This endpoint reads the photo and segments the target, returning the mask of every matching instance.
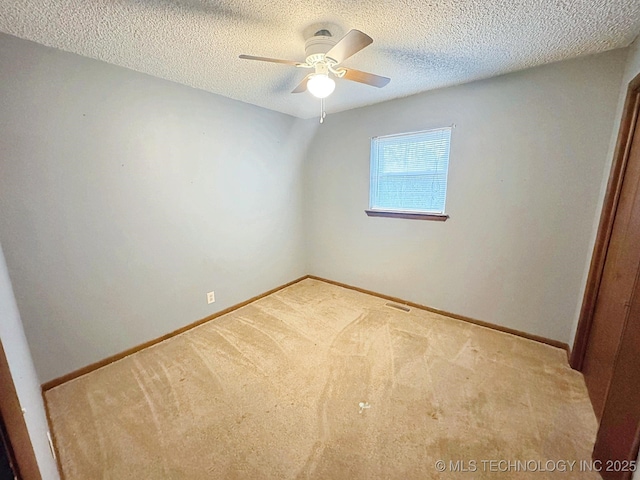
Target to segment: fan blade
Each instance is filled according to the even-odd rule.
[[[291,93],[301,93],[307,90],[307,83],[311,74],[308,74],[300,83]]]
[[[352,29],[325,54],[325,57],[328,57],[334,60],[339,64],[372,43],[373,39],[359,30]]]
[[[261,57],[246,55],[239,55],[239,58],[244,59],[261,61],[289,65],[294,66],[298,66],[303,65],[303,63],[294,61],[277,59],[269,58],[265,57]]]
[[[386,77],[381,76],[353,69],[341,68],[340,71],[345,71],[345,74],[342,78],[376,87],[381,88],[385,86],[389,83],[391,79]]]

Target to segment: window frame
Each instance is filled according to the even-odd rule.
[[[377,152],[377,148],[374,150],[374,143],[379,139],[398,137],[398,138],[408,136],[443,130],[449,130],[450,137],[453,132],[453,125],[451,126],[439,127],[417,131],[377,136],[370,139],[369,190],[369,206],[364,212],[371,217],[383,217],[409,219],[445,221],[451,217],[445,212],[414,211],[408,210],[396,210],[384,208],[382,209],[372,207],[373,202],[372,189],[373,184],[372,171],[374,165],[374,161],[378,163]],[[446,210],[446,196],[448,189],[448,179],[451,141],[449,137],[449,146],[447,162],[447,169],[445,183],[445,201],[443,209]]]

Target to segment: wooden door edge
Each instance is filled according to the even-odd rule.
[[[40,480],[42,479],[33,448],[20,403],[17,394],[11,373],[1,340],[0,343],[0,377],[1,381],[0,390],[3,393],[0,396],[0,412],[3,418],[10,445],[19,473],[19,478],[26,480]]]
[[[601,283],[606,258],[606,254],[612,234],[614,220],[618,205],[637,118],[640,112],[640,73],[629,83],[609,178],[605,195],[588,275],[573,346],[571,350],[570,365],[574,370],[582,371],[586,349],[592,325],[596,302]]]

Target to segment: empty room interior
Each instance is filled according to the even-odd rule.
[[[640,479],[636,472],[640,434],[640,45],[640,4],[635,0],[569,2],[557,0],[485,1],[324,2],[292,3],[279,0],[15,0],[0,5],[0,478],[33,480],[154,479]]]

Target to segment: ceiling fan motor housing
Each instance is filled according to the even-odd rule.
[[[306,61],[309,65],[313,65],[319,62],[323,62],[325,59],[325,55],[336,43],[329,32],[326,30],[321,30],[314,36],[308,39],[305,43],[305,47]]]

